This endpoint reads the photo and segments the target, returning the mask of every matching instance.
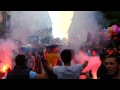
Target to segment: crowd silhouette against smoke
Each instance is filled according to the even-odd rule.
[[[26,56],[27,62],[32,56],[32,60],[34,57],[33,64],[33,68],[29,68],[29,70],[31,70],[42,75],[43,75],[44,70],[47,74],[46,78],[51,79],[59,78],[59,77],[62,79],[60,75],[63,75],[60,73],[63,73],[61,67],[65,68],[65,69],[67,73],[64,72],[65,78],[66,79],[70,77],[70,72],[67,71],[67,69],[74,70],[76,70],[72,68],[75,66],[75,68],[80,64],[84,67],[84,63],[86,65],[79,74],[79,79],[88,79],[86,75],[90,75],[89,71],[91,71],[92,77],[92,79],[98,79],[98,77],[97,72],[102,63],[100,56],[100,55],[104,53],[107,57],[108,56],[112,54],[120,56],[119,55],[119,49],[120,51],[119,40],[120,28],[118,25],[108,26],[108,28],[104,28],[99,22],[105,20],[103,19],[103,15],[101,12],[97,11],[74,11],[71,16],[73,16],[72,18],[70,17],[72,21],[71,22],[66,24],[62,21],[62,17],[64,16],[56,17],[61,21],[57,21],[63,23],[58,23],[59,29],[68,24],[69,27],[67,31],[68,37],[65,41],[61,41],[64,37],[64,35],[62,35],[62,39],[58,32],[56,35],[57,36],[58,33],[58,38],[57,39],[51,35],[51,39],[43,39],[44,43],[40,41],[44,38],[40,38],[42,37],[42,35],[46,38],[48,37],[48,33],[52,33],[49,31],[44,31],[54,27],[52,26],[56,26],[52,22],[53,17],[51,18],[48,11],[11,11],[11,17],[7,23],[7,25],[10,25],[9,35],[4,38],[1,37],[0,42],[0,74],[0,78],[2,78],[6,75],[10,73],[14,70],[14,66],[16,66],[15,61],[17,55],[22,54]],[[66,49],[68,49],[73,51],[71,58],[72,56],[72,61],[66,64],[62,59],[61,56],[61,52]],[[33,43],[29,42],[30,36],[34,36],[37,37],[38,41]],[[0,13],[0,23],[2,23],[4,19],[2,15],[2,10]],[[39,57],[39,61],[43,64],[38,64],[38,59]],[[67,19],[67,14],[63,17]],[[38,31],[42,33],[38,36]],[[62,43],[57,44],[58,40]],[[64,33],[64,30],[61,30],[61,33]],[[67,44],[62,44],[64,43],[62,42],[67,42]],[[88,63],[88,64],[85,63],[87,59]],[[33,52],[30,54],[29,50]],[[59,72],[59,68],[61,69],[61,72]],[[68,66],[72,66],[69,69]],[[82,76],[82,73],[86,73],[84,74]],[[67,13],[67,11],[63,12]],[[13,76],[10,76],[13,78],[14,74]],[[40,76],[43,78],[45,77]],[[66,59],[68,59],[67,56]],[[81,68],[81,66],[78,67]],[[44,30],[43,32],[41,31]],[[7,70],[9,69],[10,71]]]

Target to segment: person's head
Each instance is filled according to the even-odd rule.
[[[50,49],[51,52],[56,53],[57,53],[59,49],[58,45],[52,45]]]
[[[49,54],[50,50],[50,46],[46,46],[46,50]]]
[[[66,49],[62,51],[60,55],[61,55],[61,58],[65,65],[66,64],[67,64],[71,62],[72,58],[72,54],[71,50],[67,49]]]
[[[118,74],[120,67],[120,58],[117,56],[111,55],[107,57],[105,61],[105,64],[107,72],[109,75],[114,76]]]
[[[21,54],[20,54],[16,56],[15,61],[16,65],[19,66],[25,66],[26,64],[26,60],[25,55]]]
[[[95,56],[97,55],[97,53],[95,49],[93,50],[92,51],[92,55]]]

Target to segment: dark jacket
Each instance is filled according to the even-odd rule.
[[[27,66],[15,66],[13,70],[9,72],[8,71],[7,78],[8,79],[29,79],[29,73],[30,71]]]
[[[98,68],[97,73],[97,78],[101,78],[103,75],[107,74],[106,67],[105,66],[101,64],[102,65]]]

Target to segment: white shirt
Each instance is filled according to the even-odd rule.
[[[80,74],[83,69],[83,65],[81,64],[75,64],[77,65],[65,66],[54,66],[53,69],[54,74],[57,75],[58,79],[79,79]]]

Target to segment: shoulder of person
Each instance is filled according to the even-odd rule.
[[[75,66],[83,66],[83,64],[75,64]]]
[[[53,68],[53,72],[56,74],[59,70],[60,71],[63,66],[54,66]]]
[[[83,64],[76,64],[75,66],[79,68],[83,68]]]
[[[33,71],[29,71],[29,75],[30,79],[35,79],[35,78],[37,74],[37,73]]]
[[[53,66],[53,69],[59,69],[63,67],[64,66]]]

